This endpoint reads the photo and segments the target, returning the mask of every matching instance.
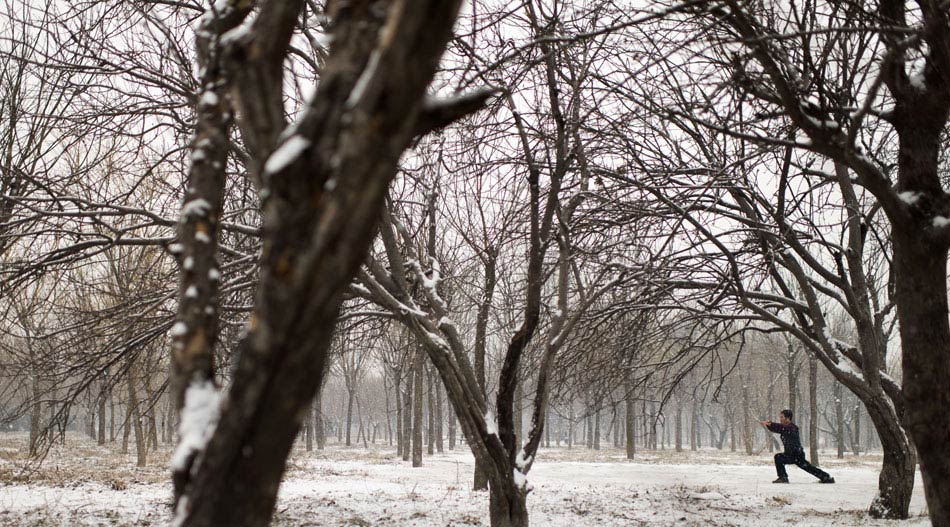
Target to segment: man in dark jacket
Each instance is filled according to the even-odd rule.
[[[789,483],[788,476],[784,465],[793,464],[819,478],[820,483],[835,483],[834,477],[807,462],[800,440],[799,429],[792,421],[793,415],[792,410],[786,409],[780,413],[780,423],[775,423],[768,421],[760,421],[770,432],[779,433],[784,447],[784,452],[775,455],[774,459],[778,477],[773,483]]]

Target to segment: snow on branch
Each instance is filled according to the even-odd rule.
[[[170,465],[173,471],[186,470],[190,459],[195,454],[203,450],[215,430],[220,414],[222,395],[210,380],[195,380],[186,390],[179,428],[179,443],[170,460]]]
[[[274,174],[279,172],[297,160],[301,155],[311,144],[309,140],[299,135],[293,135],[281,144],[269,157],[265,163],[264,167],[267,174]]]

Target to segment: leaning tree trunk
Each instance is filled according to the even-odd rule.
[[[879,478],[878,493],[869,510],[869,514],[874,518],[903,519],[908,518],[917,461],[914,449],[893,413],[893,407],[882,392],[879,396],[865,402],[870,418],[873,422],[881,441],[884,457]]]
[[[237,366],[218,422],[176,505],[175,522],[185,527],[232,525],[263,527],[270,522],[287,459],[305,413],[323,378],[329,347],[346,286],[351,282],[369,249],[390,181],[395,176],[399,158],[413,137],[426,132],[422,102],[449,38],[459,2],[397,0],[381,9],[367,2],[344,3],[333,8],[332,45],[321,74],[321,82],[298,122],[286,133],[282,67],[305,4],[302,0],[268,1],[259,4],[254,22],[234,39],[226,40],[229,73],[244,141],[263,177],[263,241],[255,306],[239,348]],[[232,0],[219,3],[230,9],[250,4]]]

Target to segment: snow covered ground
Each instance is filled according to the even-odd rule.
[[[528,500],[532,526],[789,526],[930,526],[929,520],[920,516],[924,508],[923,491],[918,480],[912,507],[913,519],[899,522],[870,520],[864,511],[875,493],[879,456],[871,455],[835,460],[829,452],[825,457],[825,467],[839,483],[821,486],[809,475],[791,466],[791,485],[771,485],[775,474],[767,453],[753,457],[713,450],[695,453],[649,452],[630,463],[616,450],[543,449],[528,481],[535,487]],[[325,452],[295,452],[281,490],[276,525],[324,526],[462,526],[487,525],[487,493],[471,491],[472,457],[465,449],[426,458],[423,468],[412,469],[408,463],[396,459],[391,448],[351,449],[330,446]],[[120,455],[76,435],[68,438],[71,450],[56,449],[43,466],[28,476],[24,472],[19,448],[9,446],[11,434],[0,434],[0,526],[99,526],[155,526],[167,523],[170,489],[165,480],[168,452],[161,449],[146,469],[134,469],[134,457]]]

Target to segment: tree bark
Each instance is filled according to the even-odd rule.
[[[436,402],[435,417],[436,426],[435,427],[436,449],[440,453],[444,452],[443,427],[444,417],[443,395],[442,390],[441,380],[436,377],[437,373],[433,372],[433,380],[435,387],[435,398]]]
[[[353,410],[355,399],[355,389],[350,389],[348,386],[347,393],[346,418],[345,425],[345,444],[347,447],[352,446],[351,438]]]
[[[683,452],[683,439],[682,402],[678,397],[675,415],[675,452]]]
[[[134,366],[130,366],[126,379],[129,409],[129,419],[134,430],[134,437],[136,446],[137,462],[137,467],[142,467],[146,466],[146,442],[143,430],[138,398],[134,386],[133,376]]]
[[[106,441],[106,409],[107,389],[105,384],[103,381],[100,391],[98,401],[98,432],[97,443],[100,445],[104,445]]]
[[[238,38],[228,41],[229,70],[243,139],[263,177],[263,242],[255,307],[238,350],[238,362],[220,419],[176,508],[175,520],[185,527],[206,527],[222,525],[265,526],[270,522],[287,458],[309,404],[320,385],[344,291],[365,260],[390,180],[394,178],[399,157],[417,133],[423,100],[451,32],[458,8],[458,2],[399,1],[382,11],[367,3],[349,3],[332,9],[334,43],[321,73],[319,87],[289,135],[285,135],[284,62],[304,1],[264,1],[250,27]],[[289,161],[283,156],[289,148],[297,153]]]
[[[323,401],[323,385],[321,385],[316,394],[313,405],[314,411],[314,417],[313,417],[315,429],[316,442],[318,450],[324,450],[326,445],[326,428],[324,420],[322,399]]]
[[[435,438],[436,434],[435,430],[436,426],[435,415],[435,396],[433,372],[429,369],[426,369],[427,389],[426,400],[427,398],[427,455],[432,456],[435,452]]]
[[[809,433],[810,463],[816,466],[820,466],[819,457],[818,417],[817,375],[818,367],[817,358],[812,354],[809,358]]]
[[[628,381],[625,386],[625,409],[624,422],[626,455],[627,459],[634,459],[636,451],[635,424],[635,408],[636,402],[634,396],[632,383]]]
[[[405,390],[403,397],[403,435],[404,441],[402,455],[403,461],[408,461],[412,458],[413,428],[413,398],[415,370],[414,365],[415,359],[412,360],[413,366],[406,375]]]
[[[414,381],[413,384],[413,403],[412,426],[413,430],[412,439],[412,467],[421,467],[423,462],[423,399],[424,369],[423,354],[421,350],[417,350],[415,354],[413,368]]]

